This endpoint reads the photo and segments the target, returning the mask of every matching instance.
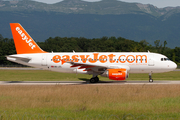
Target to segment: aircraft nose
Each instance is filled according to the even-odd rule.
[[[172,69],[176,69],[177,68],[177,64],[173,62],[172,61],[171,67]]]

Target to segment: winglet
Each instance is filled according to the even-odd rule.
[[[38,53],[47,53],[41,49],[31,37],[19,23],[10,23],[10,25],[14,41],[16,49],[17,54],[23,54]]]

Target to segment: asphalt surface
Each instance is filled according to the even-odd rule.
[[[94,83],[94,84],[84,81],[0,81],[0,85],[162,85],[175,84],[179,84],[180,86],[180,80],[178,81],[155,81],[152,83],[147,82],[149,81],[99,81],[98,83]]]

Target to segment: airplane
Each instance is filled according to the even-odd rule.
[[[17,54],[11,55],[6,56],[8,60],[17,63],[38,68],[59,72],[68,73],[75,73],[88,74],[93,76],[90,80],[90,83],[95,83],[99,82],[98,74],[104,77],[107,77],[112,80],[122,81],[127,79],[130,73],[149,73],[149,83],[153,82],[152,75],[154,73],[160,73],[172,71],[177,68],[177,64],[170,60],[165,56],[161,54],[156,53],[144,52],[74,52],[76,51],[68,52],[47,52],[42,50],[25,30],[19,23],[10,23],[10,25],[15,45]]]

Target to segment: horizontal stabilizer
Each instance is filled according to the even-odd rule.
[[[13,61],[17,61],[17,60],[25,62],[29,62],[31,59],[31,58],[19,55],[9,55],[11,56],[6,56],[7,60]]]

